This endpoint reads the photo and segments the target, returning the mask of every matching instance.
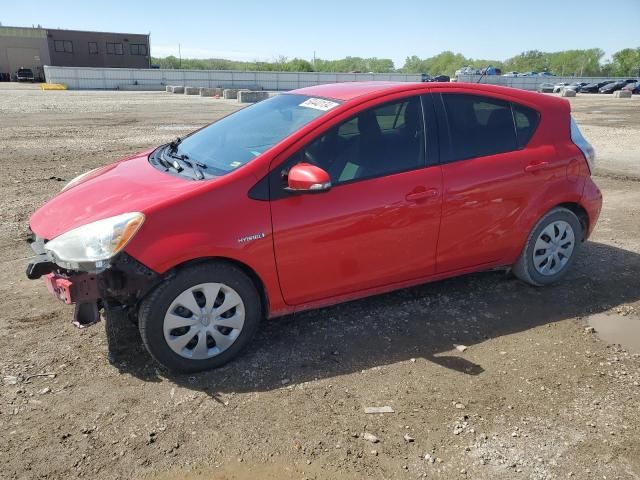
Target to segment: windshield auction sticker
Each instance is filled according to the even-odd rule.
[[[311,108],[323,111],[327,111],[339,105],[338,103],[329,100],[317,98],[309,98],[299,105],[302,107]]]

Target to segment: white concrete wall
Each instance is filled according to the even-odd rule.
[[[314,85],[330,83],[373,80],[388,81],[421,82],[421,74],[375,74],[287,72],[258,72],[202,70],[141,69],[113,68],[63,67],[45,66],[46,82],[51,83],[62,83],[67,85],[69,89],[116,89],[123,85],[176,85],[212,88],[261,88],[265,90],[290,90]]]

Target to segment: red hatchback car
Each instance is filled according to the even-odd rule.
[[[87,325],[98,320],[103,309],[108,326],[128,319],[138,323],[144,345],[157,361],[172,370],[195,371],[218,367],[238,354],[255,333],[261,320],[462,274],[504,266],[530,285],[548,285],[564,276],[598,219],[603,197],[591,178],[595,154],[571,117],[567,100],[525,91],[487,85],[370,82],[315,86],[285,93],[236,112],[179,140],[80,175],[31,217],[32,246],[38,255],[28,266],[28,278],[44,277],[50,291],[68,304],[76,303],[76,322]]]

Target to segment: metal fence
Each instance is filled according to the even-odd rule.
[[[149,90],[164,89],[164,85],[174,85],[215,88],[243,88],[273,90],[290,90],[314,85],[331,83],[374,80],[383,81],[421,82],[421,74],[391,74],[363,73],[269,72],[197,70],[147,69],[68,67],[45,66],[44,70],[47,83],[63,83],[70,89],[116,89],[134,86]]]
[[[550,76],[504,77],[506,76],[490,75],[483,76],[477,75],[460,75],[456,77],[458,82],[480,83],[506,86],[520,89],[536,91],[542,83],[553,84],[561,82],[569,83],[576,82],[585,82],[590,83],[601,82],[607,80],[616,80],[629,78],[631,77],[572,77]]]

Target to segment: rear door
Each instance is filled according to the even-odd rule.
[[[402,99],[365,109],[316,138],[274,170],[270,187],[275,256],[283,296],[288,304],[297,305],[431,275],[435,270],[435,259],[441,208],[441,172],[433,157],[435,138],[430,142],[429,155],[425,154],[425,132],[421,99],[417,96]],[[330,173],[333,186],[329,191],[312,194],[289,194],[286,190],[286,170],[302,161],[315,164]]]
[[[547,167],[554,155],[553,147],[545,146],[532,150],[524,148],[537,127],[539,116],[535,110],[513,103],[509,99],[458,90],[454,93],[444,91],[434,95],[440,135],[443,182],[443,212],[437,256],[437,272],[448,272],[500,261],[514,247],[513,243],[518,237],[514,231],[515,224],[543,180],[543,176],[532,176]],[[532,168],[531,163],[541,165]]]

